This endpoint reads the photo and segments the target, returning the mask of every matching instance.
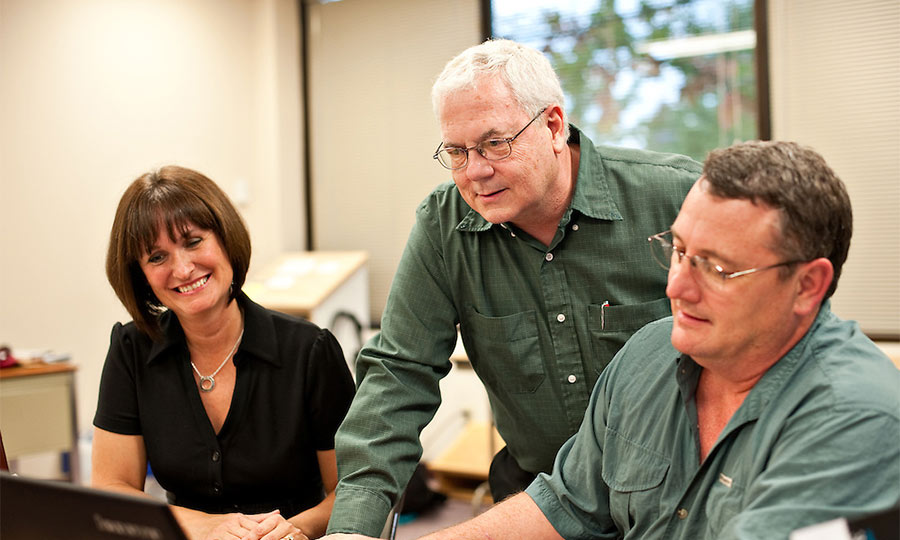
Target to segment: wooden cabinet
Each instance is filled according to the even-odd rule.
[[[67,363],[5,368],[0,371],[0,430],[8,459],[12,461],[22,456],[50,452],[69,452],[71,457],[69,471],[72,482],[78,482],[78,450],[74,379],[76,370],[74,365]]]

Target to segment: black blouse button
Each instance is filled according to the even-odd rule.
[[[216,463],[220,461],[221,456],[220,451],[217,450],[213,451],[211,456],[212,462]]]
[[[214,482],[213,485],[213,492],[216,494],[221,494],[222,490],[222,485],[218,482]]]

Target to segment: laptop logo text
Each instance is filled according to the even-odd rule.
[[[93,519],[98,531],[136,539],[147,540],[161,540],[164,538],[159,530],[155,527],[106,518],[94,512]]]

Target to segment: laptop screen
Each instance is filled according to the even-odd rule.
[[[188,540],[165,503],[156,499],[113,493],[56,481],[30,479],[0,472],[0,539],[9,540]]]

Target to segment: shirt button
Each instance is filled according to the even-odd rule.
[[[219,461],[221,457],[220,452],[216,450],[212,452],[211,458],[213,462],[219,462]]]
[[[214,482],[213,485],[213,492],[216,494],[220,494],[222,491],[222,487],[220,483],[218,482]]]
[[[516,236],[514,232],[510,232],[511,237],[515,238]]]
[[[684,508],[679,508],[676,513],[677,517],[682,520],[686,518],[688,515],[688,511]]]
[[[577,377],[573,374],[571,374],[567,377],[567,381],[570,383],[574,383],[577,381]]]
[[[565,314],[561,313],[557,315],[557,321],[561,323],[565,322],[566,318]]]
[[[573,224],[572,226],[572,230],[575,231],[577,231],[579,229],[579,225],[577,224]]]
[[[551,253],[546,253],[545,256],[545,260],[549,262],[553,260],[553,254]]]

